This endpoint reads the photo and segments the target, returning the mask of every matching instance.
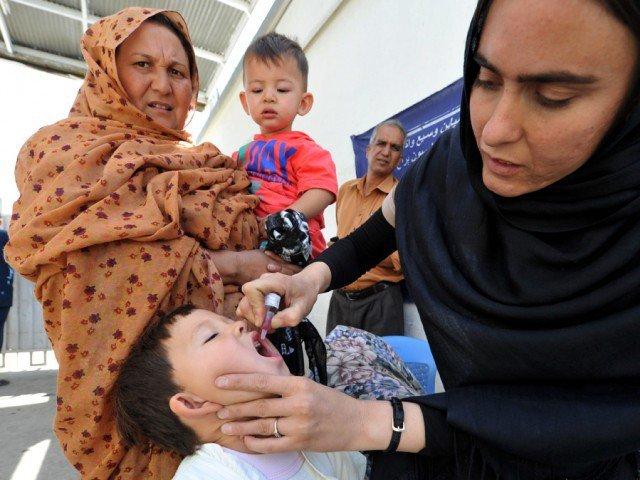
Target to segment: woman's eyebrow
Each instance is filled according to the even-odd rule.
[[[478,52],[476,52],[474,56],[474,59],[477,64],[484,68],[485,68],[490,71],[499,75],[501,75],[501,73],[499,69],[488,61],[483,55]]]
[[[517,76],[518,82],[525,83],[565,83],[585,85],[596,83],[599,80],[594,76],[590,75],[584,76],[573,74],[572,72],[562,71],[553,71],[537,74],[531,74],[521,75]]]
[[[153,60],[154,58],[153,56],[145,53],[139,52],[133,52],[132,55],[135,55],[143,57],[147,59]],[[170,63],[173,65],[178,65],[182,66],[186,68],[186,65],[181,62],[177,60],[174,60]]]
[[[592,75],[579,75],[563,70],[552,71],[534,74],[522,74],[517,76],[517,81],[520,83],[565,83],[586,85],[596,83],[599,79]],[[498,75],[502,75],[499,69],[485,58],[482,54],[476,52],[474,59],[480,66]]]

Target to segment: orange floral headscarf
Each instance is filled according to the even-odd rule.
[[[209,255],[209,250],[254,248],[257,241],[257,223],[252,211],[257,204],[257,197],[247,194],[248,178],[233,160],[223,155],[209,142],[195,147],[187,143],[188,134],[161,127],[131,104],[120,84],[115,65],[116,48],[145,20],[161,11],[131,7],[100,21],[87,30],[81,44],[89,70],[68,118],[42,129],[29,139],[20,152],[15,171],[20,197],[14,206],[6,255],[13,268],[35,282],[35,292],[43,307],[45,326],[60,366],[57,387],[57,412],[54,428],[68,459],[85,479],[171,479],[180,458],[151,444],[130,449],[123,447],[115,426],[110,391],[121,363],[147,323],[184,302],[220,312],[229,311],[221,279]],[[189,38],[182,16],[174,12],[163,13]]]
[[[71,110],[70,116],[81,115],[109,119],[113,119],[155,132],[161,132],[187,141],[189,137],[186,132],[168,129],[154,122],[151,117],[141,112],[129,101],[116,71],[116,57],[117,47],[147,19],[161,12],[169,19],[190,42],[190,39],[186,25],[181,15],[175,12],[137,8],[128,8],[110,17],[104,18],[88,29],[82,39],[82,52],[88,67],[87,75]],[[191,77],[194,105],[198,90],[199,82],[196,67],[190,70],[196,73]]]

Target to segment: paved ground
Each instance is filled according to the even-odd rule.
[[[0,387],[0,447],[2,452],[0,456],[0,480],[69,480],[78,478],[73,469],[67,462],[52,431],[52,424],[55,411],[55,370],[12,373],[1,373],[0,377],[10,381],[9,385]]]

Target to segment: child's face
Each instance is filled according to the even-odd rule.
[[[288,56],[282,58],[276,63],[267,63],[254,58],[249,58],[244,64],[244,82],[245,90],[240,93],[240,99],[244,109],[260,127],[262,134],[272,134],[290,131],[295,115],[305,115],[311,108],[314,99],[311,94],[304,91],[302,75],[295,60]]]
[[[277,375],[286,375],[290,374],[281,356],[268,340],[259,341],[259,332],[248,329],[244,321],[233,321],[212,312],[198,309],[183,317],[178,317],[170,329],[171,337],[164,342],[168,355],[168,359],[173,368],[173,379],[180,388],[207,401],[226,405],[253,399],[262,395],[220,390],[214,386],[214,380],[220,375],[232,373],[263,373]]]

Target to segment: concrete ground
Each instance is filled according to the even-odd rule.
[[[56,403],[55,386],[56,370],[0,373],[0,378],[9,380],[11,384],[0,387],[0,471],[0,480],[69,480],[79,478],[74,469],[68,464],[52,431],[52,425]]]

